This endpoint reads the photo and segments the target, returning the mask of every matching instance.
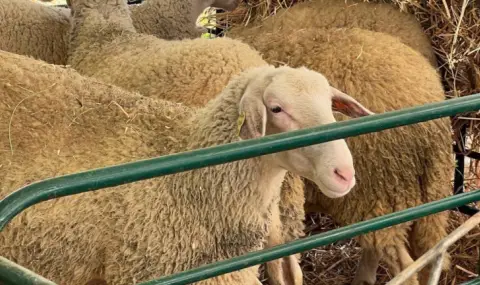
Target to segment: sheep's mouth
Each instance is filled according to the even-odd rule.
[[[319,191],[320,191],[326,196],[333,199],[336,198],[340,198],[348,194],[353,188],[355,184],[355,180],[353,180],[353,182],[342,190],[338,189],[338,187],[332,187],[328,186],[324,183],[321,181],[316,181],[315,184],[317,184]],[[334,188],[335,190],[331,189]]]

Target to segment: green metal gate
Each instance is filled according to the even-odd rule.
[[[0,231],[19,213],[32,205],[55,198],[111,187],[147,179],[254,157],[330,141],[384,130],[454,115],[460,113],[480,110],[480,94],[468,96],[406,109],[354,119],[317,127],[268,136],[262,138],[238,142],[135,162],[49,179],[28,185],[14,192],[0,201]],[[245,255],[143,283],[140,285],[167,284],[187,284],[231,272],[279,258],[332,243],[339,240],[351,238],[365,233],[377,230],[457,207],[480,200],[480,190],[457,195],[433,202],[320,234],[261,251],[249,253]],[[44,285],[53,283],[3,258],[0,258],[0,281],[7,285],[14,284],[26,285],[31,284]],[[476,279],[467,284],[480,284],[480,279]]]

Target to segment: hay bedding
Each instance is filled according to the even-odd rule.
[[[400,10],[412,13],[422,25],[426,34],[430,37],[448,98],[480,93],[480,0],[392,0],[387,2],[397,6]],[[302,267],[304,271],[304,280],[306,285],[337,284],[349,284],[353,278],[360,256],[360,249],[354,240],[347,240],[303,253]],[[452,254],[452,268],[450,272],[443,274],[439,284],[459,284],[478,276],[480,252],[480,227],[477,227],[458,242],[449,250]],[[243,25],[255,21],[261,20],[275,14],[277,10],[289,7],[300,1],[294,0],[245,0],[238,9],[229,13],[216,14],[216,25],[224,29],[236,25]],[[467,124],[468,134],[472,150],[480,151],[480,113],[473,112],[469,114],[463,114],[456,117],[452,123],[456,134],[462,125]],[[316,214],[307,217],[307,235],[328,231],[337,227],[328,216]],[[473,160],[466,170],[466,189],[478,189],[480,185],[476,164]],[[452,211],[451,220],[451,229],[455,228],[468,218],[464,215]],[[392,278],[381,264],[378,273],[378,284],[384,284]],[[367,2],[379,2],[383,0],[373,1],[363,0]]]

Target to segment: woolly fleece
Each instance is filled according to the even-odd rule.
[[[351,29],[303,29],[287,36],[281,33],[253,33],[240,39],[260,51],[267,62],[275,65],[304,66],[322,73],[328,78],[333,86],[354,97],[372,111],[378,113],[445,100],[443,89],[439,76],[426,58],[394,37],[385,34],[355,28]],[[352,153],[356,167],[357,185],[345,198],[330,199],[320,193],[313,184],[306,181],[306,212],[316,211],[329,214],[341,225],[347,225],[447,197],[451,194],[450,177],[454,164],[451,146],[450,122],[447,118],[346,139]],[[359,242],[363,248],[371,249],[388,264],[392,273],[397,274],[409,264],[400,259],[400,252],[408,252],[414,260],[446,236],[448,211],[411,222],[361,236]],[[429,273],[423,272],[422,277],[427,278]],[[447,258],[444,268],[448,268],[449,263]],[[339,121],[346,118],[338,115]]]
[[[135,183],[100,191],[85,193],[48,201],[29,208],[13,220],[0,234],[1,255],[60,284],[84,284],[90,280],[105,280],[110,284],[130,284],[189,269],[204,264],[261,249],[269,228],[270,205],[255,185],[264,171],[258,167],[261,158],[254,158]],[[241,75],[228,86],[222,95],[200,110],[188,108],[178,104],[144,97],[81,76],[74,71],[0,51],[1,104],[0,123],[1,161],[7,162],[1,172],[1,198],[15,189],[34,180],[170,153],[221,144],[237,140],[238,102],[249,79],[256,78],[263,69]],[[244,270],[205,281],[199,284],[257,284],[257,265]],[[276,197],[272,187],[266,196]],[[284,177],[279,178],[277,194]],[[221,189],[221,196],[218,192],[207,189]]]
[[[145,96],[170,100],[188,101],[194,104],[203,105],[211,98],[220,92],[232,77],[249,68],[261,66],[266,64],[258,53],[247,45],[235,40],[225,38],[213,39],[200,39],[176,41],[167,41],[151,36],[136,33],[131,21],[126,3],[110,3],[106,0],[99,4],[89,3],[93,0],[72,1],[72,9],[74,13],[69,64],[80,73],[123,88],[140,93]],[[86,4],[99,9],[83,8]],[[75,7],[82,7],[81,11]]]
[[[27,0],[0,0],[0,50],[2,50],[29,56],[55,64],[66,64],[68,45],[68,34],[70,26],[69,18],[65,13],[63,9],[57,9]]]
[[[70,9],[47,6],[27,0],[0,0],[0,50],[28,56],[54,64],[67,65],[70,25]],[[170,40],[198,38],[202,32],[195,26],[195,19],[189,15],[188,10],[195,14],[198,9],[194,9],[188,0],[181,1],[177,0],[149,0],[145,4],[129,6],[132,13],[133,23],[138,32],[155,35],[160,38]]]
[[[235,38],[246,36],[251,33],[257,34],[277,32],[284,35],[288,35],[302,29],[319,28],[359,28],[388,34],[399,38],[404,43],[423,54],[433,65],[436,65],[436,60],[429,37],[424,33],[420,24],[413,15],[408,13],[399,11],[394,5],[386,3],[369,3],[358,0],[315,0],[298,3],[287,9],[279,10],[277,14],[261,21],[251,23],[246,26],[235,26],[226,35]]]

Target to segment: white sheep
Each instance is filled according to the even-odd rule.
[[[83,284],[93,280],[119,285],[145,281],[260,249],[268,233],[284,176],[287,170],[310,179],[321,185],[330,198],[346,195],[355,183],[352,157],[343,139],[327,143],[185,172],[117,187],[113,189],[80,194],[42,203],[27,210],[13,221],[0,233],[1,255],[14,261],[60,284]],[[155,149],[158,155],[206,147],[334,122],[332,102],[345,102],[362,115],[371,113],[350,97],[331,87],[321,74],[302,68],[264,66],[246,71],[231,81],[221,94],[201,109],[190,109],[176,104],[128,93],[116,87],[102,84],[67,70],[16,55],[0,52],[0,76],[7,84],[0,84],[4,111],[0,112],[2,129],[9,124],[8,116],[14,106],[27,95],[38,94],[23,102],[12,128],[13,155],[9,152],[1,154],[10,162],[2,182],[2,189],[12,181],[35,179],[39,173],[49,176],[76,170],[72,165],[99,165],[94,159],[108,160],[109,156],[131,160],[135,153],[129,145],[133,142],[142,150]],[[207,280],[199,284],[260,284],[256,266]],[[161,134],[148,139],[152,146],[134,142],[146,137],[136,132],[125,133],[125,125],[135,120],[152,134]],[[39,153],[20,151],[32,144],[45,146]],[[99,138],[95,150],[87,140],[80,139],[82,135]],[[54,157],[48,153],[60,144],[64,146]],[[17,135],[30,136],[38,140],[15,140]],[[9,136],[2,136],[2,145],[9,145]],[[346,113],[353,111],[347,108],[339,111]]]
[[[309,29],[295,30],[289,31],[276,31],[271,33],[255,30],[239,38],[261,52],[263,56],[270,64],[279,65],[284,62],[293,67],[305,66],[326,75],[334,86],[354,96],[370,109],[379,113],[446,100],[444,90],[438,73],[427,58],[395,37],[386,34],[357,28],[345,29]],[[454,163],[451,144],[450,119],[444,118],[436,120],[352,138],[346,140],[354,158],[358,179],[356,189],[346,196],[339,199],[331,199],[320,194],[316,185],[306,181],[305,211],[329,214],[339,225],[348,225],[451,196],[450,180]],[[352,285],[375,284],[377,269],[380,261],[385,262],[392,275],[397,275],[446,236],[449,212],[442,212],[423,218],[359,236],[358,240],[363,250],[358,269]],[[410,278],[408,284],[427,284],[430,266]],[[299,222],[291,219],[283,219],[288,229]],[[283,203],[298,205],[298,199],[283,199]],[[447,253],[443,264],[445,269],[449,269],[450,257]],[[286,241],[296,238],[287,232]]]
[[[95,78],[109,84],[113,84],[129,91],[138,92],[144,96],[175,101],[187,101],[197,104],[204,104],[221,91],[232,77],[249,68],[262,66],[266,64],[258,52],[242,42],[228,38],[208,39],[199,39],[175,41],[163,40],[154,36],[137,33],[132,23],[128,7],[124,1],[106,0],[97,1],[89,0],[76,0],[70,2],[73,13],[72,20],[72,28],[68,63],[76,70],[83,75]]]

